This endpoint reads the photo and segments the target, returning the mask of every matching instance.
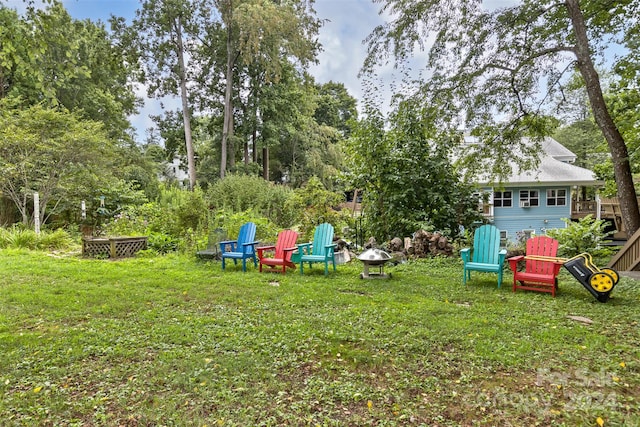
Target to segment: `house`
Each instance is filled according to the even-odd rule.
[[[187,188],[189,185],[189,177],[187,172],[183,169],[182,162],[180,158],[176,156],[169,162],[165,163],[164,172],[159,174],[158,178],[162,181],[171,181],[177,182],[180,187]]]
[[[598,200],[584,201],[578,203],[578,191],[583,187],[595,187],[603,185],[602,181],[598,180],[592,171],[574,165],[577,156],[552,138],[547,137],[541,142],[542,148],[538,169],[533,171],[519,172],[513,167],[514,172],[499,185],[488,181],[478,183],[487,196],[488,201],[481,206],[484,216],[492,223],[501,230],[501,237],[506,240],[515,241],[521,236],[526,237],[537,234],[544,234],[547,229],[566,228],[566,223],[561,219],[566,218],[576,219],[590,213],[595,217],[600,210]]]

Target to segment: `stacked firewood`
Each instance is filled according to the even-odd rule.
[[[407,257],[418,258],[423,258],[440,255],[445,256],[452,256],[454,253],[454,246],[445,235],[439,232],[431,232],[423,230],[419,230],[411,237],[407,237],[403,239],[396,237],[391,240],[385,245],[385,249],[392,255],[394,259],[403,259]],[[365,243],[365,248],[378,247],[375,239],[371,238]]]
[[[439,255],[451,256],[454,252],[454,248],[453,245],[446,236],[439,232],[431,232],[423,230],[419,230],[414,234],[413,239],[408,239],[412,246],[405,248],[408,255],[415,257],[425,257]]]

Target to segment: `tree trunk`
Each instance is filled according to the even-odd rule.
[[[234,56],[232,38],[232,33],[231,22],[227,22],[227,37],[226,46],[227,52],[226,75],[225,73],[226,81],[224,108],[223,128],[221,146],[220,179],[224,178],[226,173],[227,165],[227,148],[228,140],[232,132],[232,117],[233,113],[232,108],[232,96],[233,74],[233,68]]]
[[[257,131],[255,123],[254,126],[252,134],[252,154],[253,162],[257,164]]]
[[[264,147],[263,150],[263,178],[268,181],[269,179],[269,151],[268,147]]]
[[[193,145],[190,118],[190,112],[188,104],[188,97],[186,79],[186,70],[184,58],[184,49],[182,37],[182,31],[180,19],[178,17],[175,24],[176,25],[177,49],[179,64],[179,70],[180,88],[182,105],[185,140],[187,156],[189,183],[189,187],[192,191],[196,185],[196,180],[195,157]]]
[[[577,66],[584,80],[591,107],[596,123],[601,130],[608,144],[612,159],[621,211],[627,234],[630,238],[640,227],[640,210],[638,206],[630,165],[627,147],[608,110],[604,99],[598,75],[592,60],[584,17],[580,9],[578,0],[565,0],[565,4],[572,22],[576,41],[575,53],[577,58]]]

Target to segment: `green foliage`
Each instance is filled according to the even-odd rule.
[[[166,234],[154,232],[151,232],[148,237],[148,248],[154,251],[159,254],[166,254],[178,250],[179,242],[177,238],[174,238]]]
[[[304,240],[310,240],[313,236],[316,225],[326,222],[332,224],[337,233],[347,224],[348,215],[338,210],[338,205],[344,201],[344,194],[335,193],[326,189],[317,177],[312,177],[305,186],[299,188],[294,191],[295,195],[286,202],[285,209],[287,210],[300,212],[296,222],[300,227],[301,238]]]
[[[197,188],[193,191],[189,191],[171,187],[161,187],[161,193],[158,200],[140,205],[131,205],[123,207],[121,211],[104,225],[102,231],[106,235],[113,236],[150,235],[150,246],[161,254],[173,249],[190,250],[196,245],[193,233],[204,233],[207,227],[208,209],[204,199],[204,193]]]
[[[436,138],[435,110],[421,108],[419,104],[404,101],[392,116],[387,131],[380,112],[374,111],[358,124],[348,143],[347,152],[351,175],[347,177],[354,187],[362,190],[367,232],[379,241],[408,236],[419,229],[438,230],[449,236],[458,235],[459,225],[469,227],[478,217],[477,205],[478,201],[472,185],[464,181],[449,159],[449,148],[452,144],[451,139]]]
[[[350,135],[352,122],[357,121],[357,101],[348,92],[344,84],[331,81],[324,84],[317,85],[318,89],[318,105],[314,113],[314,118],[318,124],[330,126],[340,131],[343,136],[347,137]]]
[[[559,244],[559,255],[568,257],[572,257],[581,253],[587,252],[596,257],[609,255],[612,250],[602,245],[608,241],[607,238],[611,233],[606,231],[607,224],[605,220],[595,219],[590,215],[588,215],[575,222],[565,218],[563,220],[568,226],[563,229],[550,229],[546,231],[548,235],[558,240]]]
[[[70,235],[65,231],[61,229],[57,229],[53,231],[41,230],[40,234],[36,234],[34,230],[25,228],[20,226],[16,226],[9,228],[0,228],[0,249],[6,248],[19,249],[26,249],[48,251],[69,249],[75,245]]]
[[[44,7],[28,7],[24,16],[17,16],[15,12],[0,4],[0,57],[0,98],[7,96],[22,98],[26,105],[35,105],[43,102],[48,106],[56,107],[61,106],[80,115],[85,118],[103,123],[110,139],[121,141],[130,139],[128,133],[130,127],[128,116],[135,111],[137,101],[129,75],[131,66],[136,64],[122,60],[125,52],[113,43],[103,24],[85,20],[74,20],[69,14],[60,0],[46,1]]]
[[[32,192],[37,191],[40,197],[40,212],[35,212],[43,223],[46,215],[59,201],[75,191],[75,187],[85,188],[87,181],[104,181],[108,178],[104,170],[104,164],[109,162],[113,147],[106,137],[101,123],[82,119],[78,114],[59,109],[53,109],[38,105],[27,107],[20,107],[20,100],[15,98],[0,99],[0,169],[4,172],[0,176],[0,190],[14,202],[22,217],[23,223],[29,223]]]
[[[256,225],[256,240],[263,242],[275,243],[277,235],[281,228],[272,222],[267,218],[252,210],[236,212],[231,212],[223,209],[216,212],[212,221],[211,229],[219,228],[225,231],[227,237],[231,240],[235,239],[238,235],[241,226],[247,222],[254,222]]]
[[[273,184],[257,176],[243,175],[228,175],[223,179],[218,181],[209,187],[206,195],[206,199],[210,206],[216,211],[220,210],[234,213],[252,210],[259,216],[265,217],[278,226],[284,228],[288,228],[294,225],[298,218],[301,207],[287,202],[293,195],[293,191],[287,187]]]

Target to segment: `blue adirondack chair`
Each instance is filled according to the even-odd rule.
[[[300,273],[303,274],[304,264],[306,261],[311,269],[312,263],[321,262],[325,264],[325,275],[328,275],[328,264],[332,262],[334,271],[336,270],[334,253],[336,245],[333,242],[334,229],[332,225],[328,223],[323,223],[316,227],[314,234],[313,242],[297,245],[297,252],[292,255],[292,261],[300,264]]]
[[[256,225],[252,222],[247,222],[241,226],[237,240],[232,240],[220,242],[220,246],[222,263],[222,269],[225,270],[225,259],[232,259],[236,265],[238,260],[242,260],[242,271],[246,272],[246,261],[248,258],[252,258],[255,266],[257,267],[257,260],[256,256],[255,245],[259,243],[258,241],[254,241],[256,232]]]
[[[471,279],[471,271],[497,273],[498,277],[498,289],[501,286],[503,274],[503,265],[506,254],[506,249],[500,249],[500,233],[498,228],[492,225],[487,224],[480,227],[475,231],[473,248],[466,248],[461,250],[461,257],[464,265],[463,272],[463,284],[466,285],[467,280]]]

